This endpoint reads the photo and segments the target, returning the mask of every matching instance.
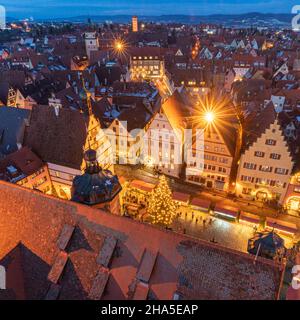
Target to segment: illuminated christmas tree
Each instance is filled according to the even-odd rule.
[[[147,212],[153,224],[155,224],[167,227],[171,225],[176,214],[176,207],[175,203],[172,198],[172,194],[165,177],[163,174],[160,178],[159,183],[152,192],[150,196]]]

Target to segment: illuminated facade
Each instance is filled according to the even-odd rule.
[[[297,173],[293,175],[287,189],[286,195],[284,199],[284,206],[287,210],[296,212],[300,213],[300,172],[297,172]]]
[[[148,142],[148,156],[145,160],[145,165],[149,167],[157,170],[160,172],[170,176],[179,177],[181,172],[182,166],[181,162],[182,154],[182,142],[180,136],[176,135],[174,130],[171,124],[166,115],[162,111],[161,113],[156,114],[147,132]]]
[[[92,114],[88,116],[82,113],[64,108],[56,110],[52,107],[48,107],[42,108],[34,107],[32,111],[32,116],[24,144],[33,149],[48,166],[53,188],[53,193],[60,198],[70,199],[71,195],[71,187],[75,176],[81,175],[85,168],[84,151],[93,148],[97,153],[97,159],[104,170],[107,169],[113,172],[112,160],[111,162],[112,152],[110,142],[104,132],[98,119]],[[42,132],[42,130],[46,125],[48,130]]]
[[[145,48],[138,48],[132,52],[130,60],[130,77],[132,81],[151,80],[156,81],[154,80],[162,79],[165,75],[165,65],[162,53],[160,48],[150,48],[143,47]]]
[[[266,201],[274,200],[281,204],[283,204],[289,182],[290,177],[294,164],[286,141],[283,134],[281,126],[277,117],[274,113],[274,108],[271,106],[257,116],[261,118],[256,120],[253,128],[255,135],[255,140],[247,146],[240,159],[236,184],[236,194],[241,197],[251,200]],[[265,121],[264,129],[262,131],[259,121]]]
[[[149,159],[159,157],[159,164],[155,167],[160,171],[171,176],[180,177],[191,183],[201,185],[213,189],[228,191],[232,173],[232,169],[235,159],[238,138],[238,127],[231,122],[229,127],[224,125],[224,133],[220,129],[218,132],[211,127],[203,130],[199,127],[187,122],[187,119],[192,119],[195,114],[192,105],[187,105],[185,94],[177,91],[163,104],[162,113],[156,115],[151,125],[151,129],[160,129],[160,135],[147,134],[152,147],[156,142],[159,146],[158,151],[158,155],[149,153]],[[192,147],[185,141],[189,138],[183,129],[191,129]],[[186,159],[183,157],[186,152]],[[196,129],[200,129],[197,134]],[[214,119],[205,119],[208,121]],[[187,147],[187,151],[183,149]]]
[[[187,164],[187,181],[194,183],[204,185],[209,188],[225,191],[229,191],[230,176],[231,178],[233,163],[234,163],[235,149],[229,146],[221,132],[212,131],[208,129],[204,129],[204,146],[200,146],[202,149],[197,150],[196,143],[193,147],[193,153],[196,155],[202,156],[201,150],[204,148],[203,159],[195,159]],[[196,164],[202,162],[203,164],[200,170],[195,168]]]

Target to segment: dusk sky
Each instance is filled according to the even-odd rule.
[[[11,17],[22,18],[33,16],[35,18],[70,17],[80,15],[114,15],[125,14],[150,15],[173,14],[186,14],[190,15],[195,14],[199,15],[203,14],[226,13],[265,12],[280,13],[290,13],[293,5],[300,4],[300,2],[295,0],[250,0],[246,1],[238,0],[188,0],[184,1],[176,0],[117,0],[61,0],[46,0],[42,1],[30,0],[0,0],[0,4],[6,7],[7,15]]]

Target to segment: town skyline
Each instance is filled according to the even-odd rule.
[[[105,305],[109,301],[142,301],[152,308],[153,315],[196,314],[203,300],[300,300],[300,20],[294,7],[293,14],[265,14],[254,13],[230,15],[251,5],[240,1],[189,1],[176,5],[172,0],[162,0],[160,8],[157,0],[135,4],[131,1],[95,1],[89,6],[86,1],[48,1],[41,5],[29,6],[33,1],[12,1],[13,11],[21,17],[13,19],[8,5],[7,18],[0,21],[0,300],[92,300]],[[108,307],[103,307],[98,315],[140,315],[143,310],[113,306],[110,302]],[[256,0],[256,11],[267,9],[270,2],[275,10],[282,10],[283,6],[275,1],[264,3]],[[199,10],[200,4],[213,11],[216,4],[223,13],[209,16]],[[187,311],[188,301],[192,301],[193,310]],[[46,12],[49,18],[42,19],[39,13]],[[57,14],[74,18],[53,18]],[[163,308],[156,303],[163,300]],[[40,18],[30,17],[35,12]]]

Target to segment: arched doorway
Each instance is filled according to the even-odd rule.
[[[255,195],[256,200],[264,202],[268,200],[268,192],[265,190],[259,190],[258,192],[257,190],[256,197]]]
[[[294,196],[295,197],[290,197],[287,202],[287,206],[288,210],[291,210],[300,212],[300,197]]]

